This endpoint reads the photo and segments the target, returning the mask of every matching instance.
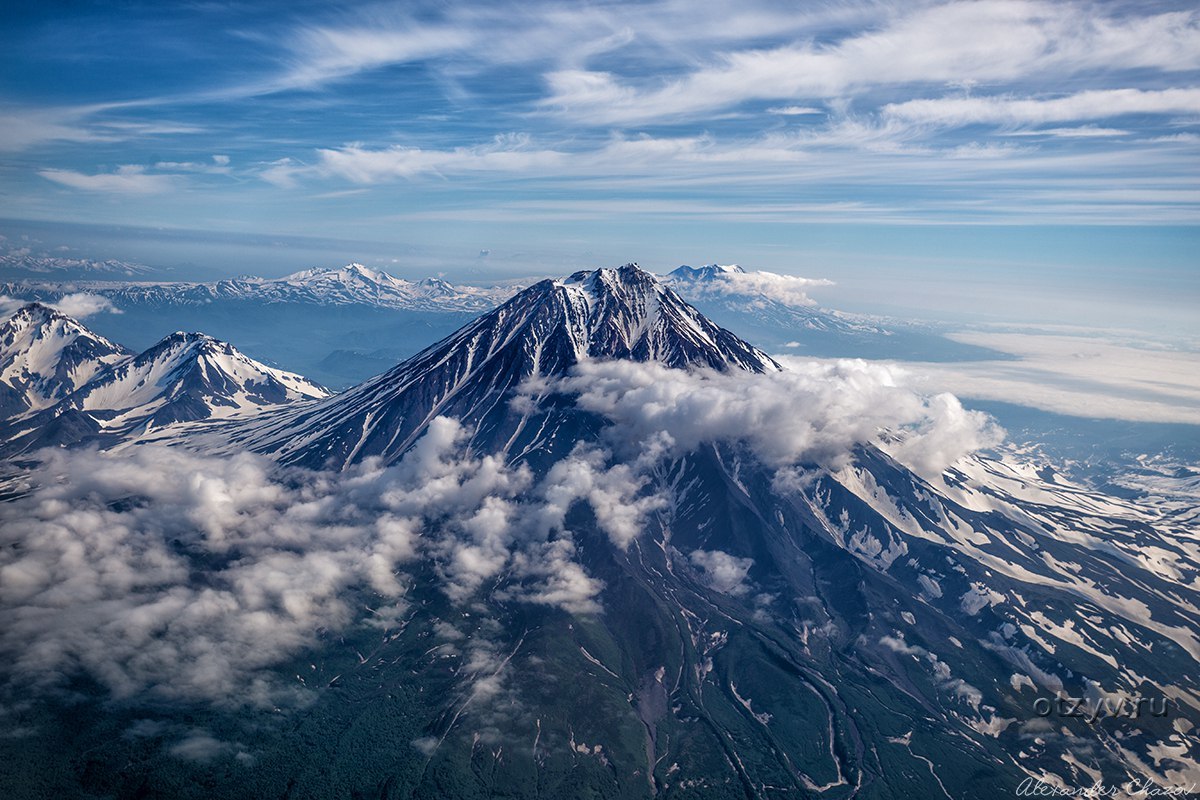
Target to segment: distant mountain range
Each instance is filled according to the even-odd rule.
[[[80,288],[108,297],[120,306],[135,304],[170,306],[207,304],[220,301],[253,301],[267,304],[294,303],[321,306],[342,306],[359,305],[398,310],[444,312],[476,312],[493,307],[512,295],[517,290],[497,287],[484,288],[452,285],[438,278],[410,282],[355,263],[338,269],[310,269],[274,279],[247,276],[208,283],[131,283]]]
[[[241,344],[261,360],[312,376],[330,386],[341,387],[361,381],[458,329],[478,313],[496,307],[521,288],[513,286],[478,287],[452,284],[437,278],[409,281],[356,264],[334,269],[312,269],[273,279],[248,276],[211,282],[176,282],[156,280],[12,280],[0,284],[0,295],[52,303],[69,294],[88,293],[102,296],[124,313],[97,316],[92,323],[104,336],[144,348],[179,326],[204,331]],[[956,342],[927,327],[872,319],[818,307],[806,292],[827,282],[745,270],[737,266],[709,265],[697,268],[683,266],[659,278],[715,322],[776,352],[829,357],[908,358],[947,360],[997,357],[993,351]]]
[[[115,280],[148,279],[164,276],[164,271],[143,264],[111,259],[101,260],[45,255],[33,255],[20,248],[0,253],[0,280],[28,279],[64,281],[69,280]]]
[[[244,779],[214,767],[205,786],[217,796],[320,784],[322,767],[289,757],[318,730],[352,740],[353,784],[362,796],[965,797],[1010,796],[1029,777],[1063,785],[1184,782],[1200,770],[1188,720],[1200,718],[1200,604],[1195,537],[1153,507],[1074,486],[1049,466],[978,454],[937,462],[974,419],[943,397],[946,428],[880,430],[869,415],[889,398],[886,385],[826,373],[801,379],[685,301],[676,289],[708,278],[678,274],[665,281],[628,264],[537,283],[376,378],[331,396],[301,378],[267,368],[204,336],[174,335],[135,359],[41,306],[26,307],[3,331],[7,363],[31,365],[9,387],[30,397],[14,443],[56,444],[60,431],[120,453],[155,442],[219,457],[250,451],[327,478],[352,468],[346,504],[352,507],[374,483],[421,474],[414,497],[470,497],[483,505],[470,518],[453,519],[398,498],[373,536],[409,525],[431,548],[409,570],[402,623],[344,628],[281,672],[301,674],[311,696],[295,724],[255,723],[256,766]],[[1059,696],[1111,701],[1138,696],[1169,700],[1174,713],[1131,720],[1043,714],[1037,700]],[[525,520],[511,503],[487,500],[501,485],[542,498],[541,512]],[[122,758],[131,786],[172,768],[170,760]],[[455,443],[480,464],[476,476],[458,483],[443,448]],[[460,573],[485,577],[445,588]]]
[[[305,270],[275,279],[246,276],[211,282],[115,281],[75,281],[68,287],[56,282],[11,282],[2,287],[7,293],[22,297],[34,292],[50,298],[57,292],[88,292],[106,297],[122,308],[133,306],[200,306],[225,301],[246,301],[272,305],[286,303],[322,306],[365,306],[398,310],[444,312],[475,312],[491,308],[511,296],[517,289],[491,287],[455,286],[437,278],[410,282],[356,263],[335,269],[321,268]]]

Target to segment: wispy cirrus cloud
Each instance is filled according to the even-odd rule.
[[[0,117],[5,119],[6,124],[0,128],[0,152],[17,152],[43,145],[59,142],[88,143],[113,143],[148,137],[158,137],[200,133],[203,129],[199,126],[162,119],[144,120],[114,118],[123,110],[140,106],[139,102],[90,104],[75,106],[52,106],[6,105],[0,102]]]
[[[804,106],[793,105],[789,106],[777,106],[766,109],[766,113],[775,115],[786,116],[796,116],[815,115],[825,113],[822,109],[810,106]]]
[[[789,44],[775,48],[726,51],[683,77],[656,85],[625,78],[615,72],[572,69],[547,74],[548,95],[539,102],[544,110],[599,124],[634,124],[699,115],[754,100],[833,98],[871,87],[1036,80],[1039,73],[1070,74],[1101,67],[1147,68],[1178,71],[1200,68],[1200,14],[1174,12],[1133,19],[1105,16],[1078,5],[986,0],[921,7],[909,14],[896,13],[880,25],[853,34],[833,44]]]
[[[20,151],[35,145],[54,141],[73,142],[86,142],[98,140],[100,135],[79,123],[83,113],[63,110],[16,107],[0,107],[0,115],[6,122],[0,129],[0,151]]]
[[[559,167],[566,159],[566,154],[552,149],[541,149],[530,147],[525,137],[498,137],[495,141],[484,146],[456,148],[449,150],[426,150],[419,148],[397,147],[375,150],[354,146],[338,149],[319,150],[320,163],[318,169],[322,173],[336,175],[356,183],[374,183],[382,180],[406,178],[427,174],[478,172],[494,172],[524,174]]]
[[[181,176],[173,174],[147,173],[144,167],[137,165],[124,165],[109,173],[87,174],[71,170],[55,169],[42,169],[38,174],[50,181],[72,188],[102,193],[139,195],[165,193],[179,186]]]
[[[421,24],[409,19],[393,17],[360,22],[344,27],[307,25],[292,30],[285,39],[287,51],[282,72],[261,81],[229,89],[227,93],[251,96],[300,89],[317,89],[337,80],[390,65],[417,62],[467,50],[477,45],[484,31],[444,24],[437,25]]]
[[[881,111],[884,116],[911,123],[956,126],[983,123],[1005,125],[1038,124],[1111,118],[1135,114],[1200,114],[1200,88],[1178,88],[1153,91],[1130,89],[1089,90],[1058,98],[1044,99],[1006,97],[952,97],[933,99],[918,99],[885,105]],[[1090,129],[1093,135],[1106,135],[1107,129]],[[1074,129],[1080,135],[1088,135],[1089,128]]]
[[[721,139],[711,136],[613,136],[584,148],[574,141],[541,142],[529,134],[505,134],[477,146],[446,149],[397,146],[370,148],[360,144],[319,150],[312,163],[282,162],[259,173],[264,180],[289,188],[316,181],[344,181],[360,186],[426,181],[425,186],[484,176],[536,188],[582,180],[590,192],[640,193],[638,197],[621,200],[576,197],[544,202],[533,200],[490,202],[487,208],[420,209],[411,218],[499,220],[544,219],[590,219],[600,212],[740,220],[828,219],[909,222],[935,217],[949,222],[967,213],[973,221],[1044,219],[1061,195],[1050,187],[1065,181],[1077,203],[1052,209],[1062,220],[1113,219],[1124,223],[1196,217],[1191,193],[1178,190],[1178,174],[1166,180],[1161,169],[1177,160],[1187,141],[1145,142],[1128,137],[1120,151],[1071,152],[1041,147],[1031,138],[938,142],[927,139],[923,126],[847,117],[816,126],[744,139]],[[783,185],[822,187],[820,199],[798,202],[766,190]],[[1113,174],[1122,174],[1123,205],[1118,209],[1110,189]],[[886,195],[886,187],[903,185],[911,189],[902,202]],[[953,187],[970,185],[971,197],[947,195]],[[1098,193],[1092,196],[1079,188],[1093,185]],[[653,196],[687,190],[687,196]],[[1043,139],[1070,138],[1064,135],[1043,134]],[[1015,205],[1014,191],[1027,200]]]
[[[143,56],[153,70],[120,69],[106,85],[55,85],[33,45],[9,51],[13,75],[45,76],[33,89],[0,77],[0,98],[18,111],[0,136],[0,149],[30,154],[8,173],[15,203],[66,216],[62,187],[162,197],[158,221],[175,226],[199,217],[225,229],[242,228],[248,219],[232,211],[252,199],[281,230],[303,217],[333,236],[352,223],[373,239],[392,238],[398,217],[504,222],[506,236],[548,220],[584,240],[592,223],[638,224],[636,207],[660,219],[712,221],[728,242],[755,246],[749,222],[896,224],[1023,223],[1068,225],[1194,223],[1200,208],[1183,189],[1196,186],[1200,13],[1189,4],[1019,0],[855,0],[797,5],[755,0],[720,9],[657,0],[582,5],[555,0],[493,3],[261,7],[173,6],[171,51],[149,47]],[[56,31],[45,58],[108,66],[114,49],[73,34],[84,21],[49,7],[41,16]],[[128,9],[100,25],[103,42],[139,35],[162,21]],[[190,190],[173,196],[163,188],[166,173]],[[206,165],[210,153],[229,153],[231,163]],[[1088,193],[1116,186],[1126,198]],[[104,211],[115,220],[129,211],[114,204]]]

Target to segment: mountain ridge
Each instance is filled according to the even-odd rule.
[[[31,303],[19,309],[0,325],[0,418],[39,410],[60,400],[83,385],[105,366],[131,358],[133,354],[125,348],[94,333],[72,318],[40,303]]]
[[[128,435],[179,422],[248,413],[279,404],[329,396],[329,391],[298,375],[272,368],[250,359],[229,344],[202,333],[174,332],[138,355],[98,337],[73,318],[37,303],[20,308],[0,329],[0,341],[5,342],[6,376],[23,364],[47,362],[53,357],[53,374],[60,377],[57,394],[38,404],[6,415],[6,449],[24,450],[49,444],[67,444],[105,434]],[[20,334],[29,329],[32,320],[38,332],[21,340]],[[48,347],[38,347],[50,337],[57,337]]]
[[[490,308],[510,296],[514,291],[503,287],[481,287],[453,285],[438,278],[409,281],[353,263],[339,268],[316,268],[298,271],[278,278],[266,278],[248,275],[207,282],[166,281],[72,282],[72,290],[92,292],[108,298],[116,304],[144,304],[170,306],[192,306],[221,301],[252,301],[266,303],[303,303],[325,306],[365,305],[401,310],[455,312],[476,312]],[[54,291],[57,285],[26,282],[6,284],[5,291],[18,294]]]

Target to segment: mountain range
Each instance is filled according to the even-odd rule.
[[[106,297],[122,308],[139,305],[172,307],[205,305],[222,301],[252,301],[265,304],[295,303],[319,306],[340,306],[359,305],[398,310],[448,312],[476,312],[493,307],[513,294],[515,290],[501,287],[455,286],[435,277],[411,282],[356,263],[338,269],[314,268],[275,278],[245,276],[210,282],[117,281],[75,281],[68,287],[73,291],[85,291]],[[15,282],[6,285],[6,292],[20,296],[33,292],[53,293],[62,288],[60,283]]]
[[[249,598],[280,590],[244,612],[291,622],[329,601],[314,576],[362,568],[352,612],[325,612],[311,637],[263,648],[253,662],[255,691],[285,678],[302,698],[238,706],[230,693],[212,703],[115,707],[97,687],[115,685],[101,669],[79,683],[70,705],[98,710],[64,737],[57,707],[25,713],[32,733],[0,744],[19,781],[30,779],[51,741],[68,750],[74,771],[55,778],[59,790],[129,796],[171,785],[179,796],[544,797],[991,797],[1012,795],[1029,778],[1055,785],[1185,786],[1200,778],[1199,720],[1200,552],[1183,516],[1071,483],[1050,466],[979,448],[996,441],[986,421],[947,397],[918,399],[851,363],[808,373],[790,371],[689,304],[677,289],[695,276],[660,279],[631,264],[538,282],[386,372],[334,396],[199,335],[175,335],[135,358],[101,344],[61,368],[33,352],[68,352],[42,336],[17,336],[32,324],[78,343],[94,341],[47,309],[27,306],[0,336],[11,362],[38,365],[22,374],[65,377],[11,382],[13,392],[44,386],[17,420],[28,443],[54,444],[53,421],[85,414],[90,442],[127,461],[160,451],[208,460],[262,458],[282,471],[281,486],[299,486],[298,514],[233,546],[179,532],[170,549],[197,572],[161,596],[174,597],[198,580],[197,599],[251,559],[255,540],[279,537]],[[370,543],[351,567],[325,554],[303,580],[287,578],[302,520],[315,515],[334,554]],[[1171,710],[1158,716],[1042,714],[1042,705],[1065,697],[1116,710],[1140,696]],[[101,497],[141,520],[151,499]],[[180,756],[196,746],[196,728],[211,731],[203,759]],[[18,547],[0,570],[22,564]],[[171,625],[188,630],[183,610]]]
[[[87,294],[102,297],[122,313],[99,314],[90,321],[103,335],[136,348],[147,348],[163,336],[179,328],[203,330],[223,340],[234,341],[259,360],[303,373],[329,386],[342,387],[383,371],[400,359],[453,332],[477,314],[499,304],[516,290],[500,287],[454,286],[435,277],[411,282],[355,264],[335,269],[312,269],[273,279],[248,276],[210,282],[144,281],[19,280],[0,284],[0,295],[53,304],[68,295]]]
[[[91,322],[103,336],[143,349],[177,327],[204,330],[227,341],[235,341],[258,359],[308,376],[339,389],[380,373],[429,344],[449,335],[480,313],[496,307],[518,291],[518,286],[477,287],[451,284],[435,277],[412,282],[355,263],[343,267],[311,269],[272,279],[250,276],[203,283],[155,280],[12,280],[0,284],[0,295],[55,304],[66,295],[87,294],[101,296],[122,313],[97,315]],[[824,357],[914,358],[925,360],[997,358],[996,352],[950,340],[934,328],[897,321],[882,321],[819,307],[807,296],[807,290],[829,283],[728,266],[708,265],[696,268],[684,266],[657,277],[716,323],[775,352]]]
[[[163,271],[143,264],[115,259],[100,260],[48,255],[33,255],[24,248],[9,248],[4,252],[0,252],[0,279],[9,280],[63,280],[74,281],[151,279],[163,276]]]

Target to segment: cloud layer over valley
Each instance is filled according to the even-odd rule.
[[[636,523],[638,481],[605,470],[600,454],[582,452],[563,462],[539,483],[525,469],[509,469],[494,457],[473,458],[462,452],[463,431],[455,421],[439,417],[409,455],[392,469],[369,464],[343,474],[280,470],[250,454],[220,459],[149,445],[113,455],[94,451],[47,451],[44,462],[28,475],[29,494],[0,506],[0,602],[6,621],[0,634],[6,689],[54,688],[82,669],[118,698],[138,696],[266,705],[284,702],[289,694],[265,669],[316,644],[321,632],[358,624],[395,628],[406,612],[411,567],[436,578],[441,590],[454,602],[469,599],[484,581],[505,574],[505,597],[582,613],[593,612],[599,585],[576,564],[564,516],[577,499],[592,503],[601,526],[625,537]]]

